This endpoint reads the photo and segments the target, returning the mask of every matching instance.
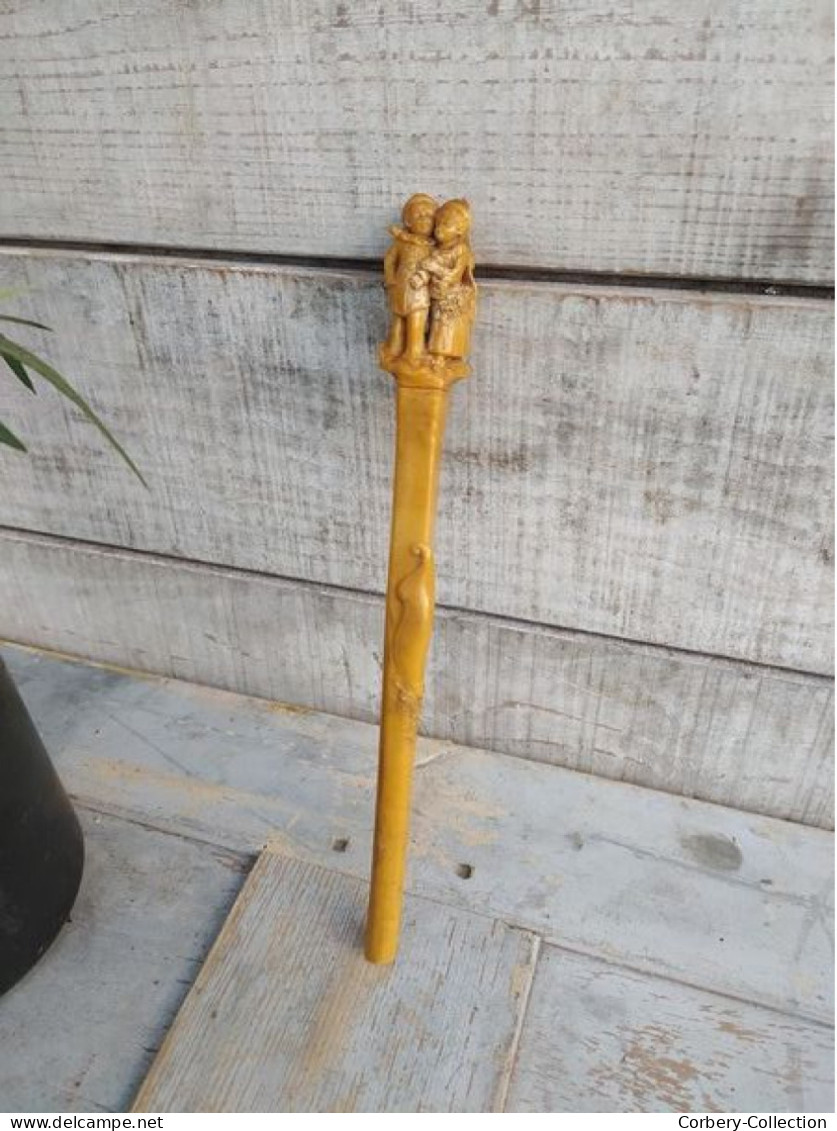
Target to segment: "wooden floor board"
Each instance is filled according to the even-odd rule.
[[[401,959],[392,967],[374,967],[364,961],[360,942],[367,888],[362,882],[266,851],[260,858],[166,1040],[134,1104],[135,1111],[378,1112],[473,1112],[494,1110],[503,1098],[521,1012],[534,966],[534,936],[480,916],[413,897],[406,906]]]
[[[61,1112],[125,1111],[239,889],[249,862],[247,858],[100,814],[81,811],[86,845],[85,873],[71,919],[43,958],[0,1002],[0,1111]]]
[[[833,836],[825,832],[440,741],[419,744],[409,876],[410,891],[538,932],[560,946],[821,1021],[832,1017]],[[86,803],[242,851],[257,851],[269,841],[284,853],[364,879],[368,876],[377,742],[377,728],[332,716],[279,710],[268,703],[172,681],[137,677],[8,650],[20,686],[71,790]],[[469,879],[460,875],[461,864],[469,864]]]
[[[784,1015],[545,946],[541,953],[506,1110],[518,1112],[833,1112],[834,1030]]]
[[[825,832],[448,743],[419,742],[404,947],[394,971],[375,970],[364,963],[358,944],[367,890],[377,728],[328,715],[295,711],[224,692],[11,649],[5,654],[66,783],[82,803],[91,860],[73,922],[34,973],[0,1003],[0,1104],[10,1110],[124,1110],[222,922],[250,853],[270,845],[225,925],[136,1103],[148,1110],[425,1111],[824,1110],[830,1099],[832,837]],[[540,935],[542,961],[531,978]]]

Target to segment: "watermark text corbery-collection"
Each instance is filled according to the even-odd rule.
[[[807,1129],[819,1131],[827,1127],[826,1118],[801,1115],[795,1116],[762,1115],[738,1116],[701,1116],[681,1115],[678,1122],[680,1127],[692,1131],[739,1131],[743,1128],[755,1131],[780,1131],[780,1129]]]

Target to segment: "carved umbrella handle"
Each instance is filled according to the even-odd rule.
[[[469,243],[470,210],[466,201],[453,199],[439,208],[431,198],[419,193],[408,201],[403,212],[404,226],[391,229],[394,238],[384,264],[392,320],[389,337],[379,350],[379,364],[397,380],[396,456],[387,596],[378,781],[371,887],[365,950],[369,962],[392,963],[397,952],[409,825],[412,774],[426,660],[433,626],[435,577],[433,543],[439,468],[449,387],[471,371],[465,360],[476,301],[472,256]]]

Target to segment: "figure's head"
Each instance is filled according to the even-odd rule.
[[[436,214],[435,233],[436,238],[440,244],[445,245],[467,236],[470,229],[471,215],[470,206],[467,200],[461,199],[452,199],[443,204]]]
[[[402,219],[408,230],[421,236],[429,236],[433,233],[437,207],[436,201],[427,194],[417,193],[410,197],[404,206],[402,212]]]

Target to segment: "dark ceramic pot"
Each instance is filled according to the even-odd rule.
[[[0,660],[0,993],[5,992],[28,971],[50,945],[69,915],[81,881],[84,856],[82,833],[74,811],[25,706],[2,660]]]

